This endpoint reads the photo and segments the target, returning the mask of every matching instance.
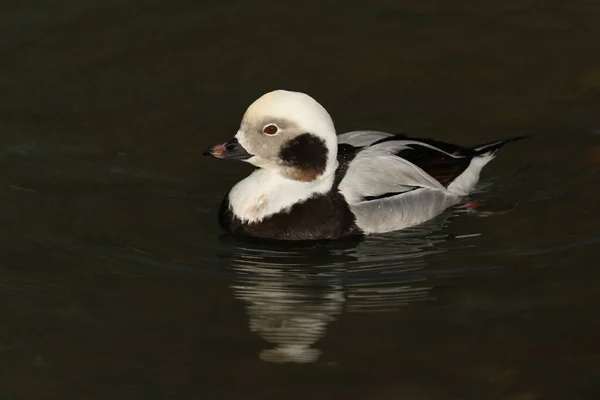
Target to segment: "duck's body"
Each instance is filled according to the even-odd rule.
[[[277,91],[263,96],[248,109],[236,138],[227,144],[212,147],[207,153],[219,158],[240,158],[262,167],[234,186],[224,199],[219,214],[219,222],[225,230],[237,236],[284,240],[309,240],[332,239],[398,230],[419,224],[433,218],[471,192],[478,181],[481,169],[493,158],[496,151],[507,142],[518,139],[514,138],[470,148],[466,148],[429,139],[418,139],[376,131],[355,131],[336,136],[329,114],[313,99],[303,94],[293,92]]]

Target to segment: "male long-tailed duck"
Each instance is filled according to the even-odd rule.
[[[478,180],[481,170],[504,144],[522,138],[516,137],[467,148],[430,139],[419,139],[377,131],[354,131],[337,135],[330,114],[316,101],[305,93],[277,90],[264,95],[250,105],[243,117],[240,128],[234,138],[228,142],[210,147],[203,153],[217,158],[243,160],[259,168],[234,186],[224,199],[219,212],[219,222],[226,231],[237,236],[284,240],[309,240],[332,239],[393,231],[416,225],[433,218],[471,192]]]

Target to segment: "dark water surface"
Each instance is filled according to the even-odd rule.
[[[0,6],[0,399],[494,399],[600,399],[600,3],[596,1],[440,1],[322,2],[287,4],[271,1],[18,1]],[[316,97],[332,114],[339,131],[367,128],[409,133],[469,145],[514,135],[533,134],[534,138],[507,146],[485,170],[480,192],[472,196],[483,204],[477,213],[455,209],[418,228],[354,242],[323,243],[301,248],[239,242],[222,234],[215,219],[223,193],[251,171],[248,165],[201,158],[202,148],[233,136],[245,107],[264,92],[279,88],[304,91]]]

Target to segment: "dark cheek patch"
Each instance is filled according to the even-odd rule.
[[[297,172],[292,177],[297,180],[310,181],[315,179],[324,172],[327,164],[328,150],[324,141],[320,138],[309,133],[305,133],[298,136],[284,145],[281,150],[279,156],[285,165],[294,168]]]

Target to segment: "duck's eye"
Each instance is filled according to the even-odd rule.
[[[263,128],[263,133],[267,134],[268,135],[275,135],[279,130],[279,128],[275,125],[271,124],[266,126]]]

